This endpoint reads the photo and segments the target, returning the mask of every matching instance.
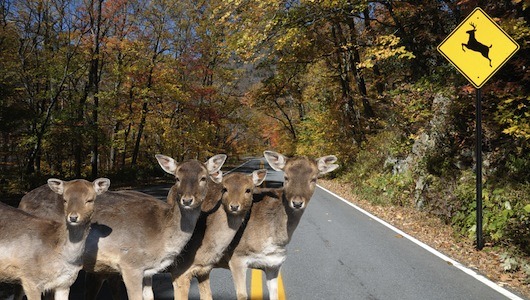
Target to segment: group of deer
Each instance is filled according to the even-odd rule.
[[[154,299],[152,288],[152,275],[161,272],[171,272],[176,299],[187,299],[192,276],[198,279],[201,299],[212,299],[209,281],[210,271],[218,266],[231,269],[238,299],[247,299],[246,282],[246,268],[261,269],[265,272],[270,299],[277,299],[277,280],[280,268],[286,257],[286,247],[315,189],[318,176],[338,168],[335,155],[325,156],[314,160],[303,157],[288,157],[272,151],[265,151],[264,156],[273,169],[284,172],[284,187],[276,189],[257,188],[266,178],[266,169],[256,170],[252,174],[232,173],[224,176],[220,170],[227,156],[222,154],[213,156],[205,163],[194,160],[179,163],[170,157],[162,155],[155,156],[163,170],[175,176],[175,184],[171,187],[166,201],[161,201],[149,195],[131,190],[109,191],[110,181],[104,177],[91,182],[81,179],[69,181],[49,179],[48,184],[31,191],[22,198],[18,209],[0,205],[0,281],[20,283],[28,300],[39,299],[45,291],[53,292],[56,300],[68,299],[69,290],[81,269],[85,270],[94,284],[87,288],[87,298],[94,300],[104,279],[115,280],[121,275],[129,299]]]

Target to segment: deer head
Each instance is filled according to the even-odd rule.
[[[260,185],[265,179],[267,171],[266,169],[255,170],[252,174],[232,173],[225,176],[222,181],[223,189],[223,193],[221,202],[226,212],[234,215],[247,212],[250,208],[252,204],[254,187]]]
[[[226,155],[220,154],[213,156],[205,163],[201,163],[195,160],[192,160],[181,163],[177,163],[173,158],[163,155],[157,153],[156,158],[164,171],[175,176],[175,183],[172,190],[176,195],[179,205],[185,209],[189,208],[191,209],[200,206],[206,196],[208,189],[208,181],[210,180],[216,183],[222,182],[222,172],[220,170],[226,159]]]
[[[264,156],[274,170],[284,172],[284,194],[290,207],[296,210],[303,210],[309,201],[315,190],[318,176],[333,171],[339,166],[333,163],[337,161],[337,156],[332,155],[321,157],[315,160],[312,160],[305,157],[299,157],[289,158],[279,153],[271,151],[265,151]]]
[[[91,182],[84,180],[63,181],[59,179],[51,178],[48,181],[48,185],[53,192],[62,196],[64,203],[64,211],[67,223],[69,225],[73,226],[85,224],[90,221],[94,210],[94,203],[96,196],[101,194],[108,190],[110,184],[110,180],[105,178],[100,178],[91,183]]]

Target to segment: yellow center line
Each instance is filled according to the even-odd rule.
[[[250,300],[263,300],[263,274],[261,270],[256,269],[252,269],[251,271],[250,296]],[[285,291],[282,277],[281,272],[278,277],[278,300],[287,300]]]
[[[262,300],[263,298],[263,294],[262,275],[262,271],[257,269],[252,269],[251,272],[251,277],[250,296],[250,300]]]
[[[278,277],[278,299],[281,300],[286,300],[286,296],[284,288],[284,286],[281,273],[280,273]]]

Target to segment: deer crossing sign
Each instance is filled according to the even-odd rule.
[[[447,59],[477,88],[481,88],[486,81],[490,79],[519,48],[519,45],[509,36],[480,8],[477,8],[450,33],[438,47],[438,51]]]

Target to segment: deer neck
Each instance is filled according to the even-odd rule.
[[[201,213],[201,208],[200,206],[193,208],[183,208],[174,198],[175,202],[171,207],[169,215],[167,217],[167,228],[173,228],[173,233],[171,234],[179,236],[183,234],[188,234],[191,236]]]
[[[288,238],[290,240],[292,236],[293,233],[297,227],[305,210],[295,209],[291,207],[288,200],[285,196],[285,193],[282,193],[282,199],[283,209],[284,209],[287,220],[286,221],[286,226]]]
[[[90,228],[90,222],[86,222],[85,224],[76,225],[76,226],[68,224],[62,224],[62,232],[66,233],[60,238],[62,247],[61,252],[66,261],[72,264],[82,266],[82,257],[85,247],[86,241]]]
[[[179,205],[176,205],[175,211],[175,215],[180,214],[180,230],[191,235],[193,232],[201,212],[201,210],[200,206],[191,209],[187,208],[184,208]]]
[[[216,212],[209,215],[206,222],[206,226],[205,239],[211,240],[213,244],[217,247],[222,251],[226,248],[233,239],[240,227],[243,222],[245,215],[234,215],[225,211],[224,207],[221,206]]]
[[[175,185],[170,190],[167,197],[167,202],[170,208],[166,217],[166,227],[174,228],[178,231],[182,231],[188,233],[192,233],[198,218],[200,214],[200,206],[192,209],[181,207],[177,198],[178,196],[175,190]]]
[[[235,215],[224,212],[227,216],[227,224],[226,222],[228,229],[229,229],[234,232],[234,234],[238,231],[245,219],[245,214],[241,215],[242,214]]]

